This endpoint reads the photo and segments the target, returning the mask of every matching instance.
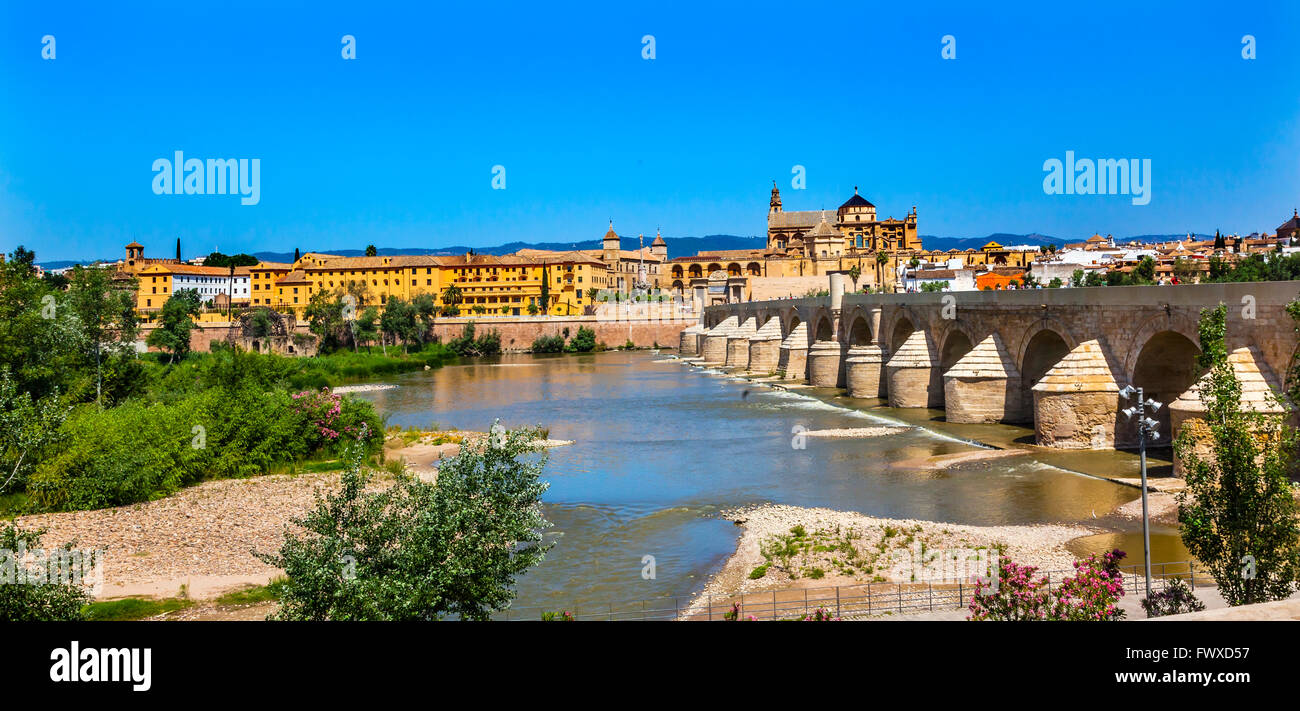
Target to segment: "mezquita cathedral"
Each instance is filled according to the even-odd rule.
[[[836,210],[783,211],[779,189],[773,184],[767,221],[767,254],[813,258],[838,257],[846,253],[919,250],[923,247],[917,233],[916,207],[902,220],[891,218],[882,221],[877,219],[876,207],[859,194],[856,185],[853,195]]]

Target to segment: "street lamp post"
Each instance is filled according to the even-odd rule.
[[[1151,399],[1145,399],[1143,388],[1127,385],[1118,393],[1127,400],[1136,395],[1136,404],[1121,411],[1130,420],[1136,419],[1138,427],[1141,483],[1142,513],[1144,551],[1145,585],[1147,598],[1151,598],[1151,576],[1150,532],[1148,506],[1146,441],[1148,436],[1154,441],[1159,439],[1160,435],[1158,430],[1159,422],[1146,416],[1147,408],[1154,414],[1163,404]]]

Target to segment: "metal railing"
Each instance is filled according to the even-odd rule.
[[[512,608],[497,614],[494,619],[509,621],[539,621],[545,613],[568,613],[578,620],[624,621],[721,620],[734,609],[742,620],[774,620],[801,619],[821,610],[833,617],[848,618],[909,614],[962,609],[969,605],[976,586],[966,581],[932,581],[913,583],[870,583],[814,588],[795,588],[720,596],[708,595],[668,596],[629,601],[559,607],[532,607]],[[1213,585],[1213,580],[1204,569],[1197,569],[1193,563],[1184,561],[1152,564],[1152,588],[1156,591],[1164,590],[1172,579],[1181,578],[1194,590],[1198,583],[1203,587]],[[1146,591],[1141,564],[1120,567],[1125,594],[1141,595]],[[1057,570],[1037,573],[1047,579],[1049,589],[1056,589],[1062,581],[1077,574],[1074,570]]]

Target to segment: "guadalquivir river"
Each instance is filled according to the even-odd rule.
[[[722,509],[767,502],[857,511],[870,515],[979,525],[1087,522],[1140,495],[1136,489],[1073,472],[1136,473],[1136,456],[1114,452],[1037,452],[1033,455],[973,462],[942,470],[914,464],[930,456],[971,451],[970,439],[997,444],[1032,440],[1032,430],[1001,425],[960,425],[944,423],[941,411],[889,409],[876,400],[858,400],[819,390],[782,391],[667,361],[668,356],[645,351],[553,356],[512,355],[387,378],[399,388],[358,394],[374,402],[390,425],[486,431],[498,417],[506,427],[543,424],[554,439],[574,440],[573,445],[552,449],[544,477],[551,485],[544,497],[547,541],[556,543],[542,564],[519,578],[515,608],[524,616],[536,614],[531,608],[601,612],[609,605],[696,592],[734,551],[740,529],[715,515]],[[811,430],[860,427],[901,422],[917,425],[897,434],[867,439],[807,438],[804,449],[792,448],[792,431],[797,425]],[[1117,546],[1129,553],[1126,564],[1142,562],[1140,523],[1122,523],[1118,532],[1077,541],[1073,551],[1085,554]],[[1183,561],[1189,559],[1172,528],[1156,527],[1152,536],[1153,561]],[[643,579],[643,556],[654,556],[655,578]]]

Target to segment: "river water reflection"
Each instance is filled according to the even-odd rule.
[[[556,543],[543,564],[519,578],[517,607],[598,611],[603,604],[694,592],[733,553],[739,529],[714,515],[721,509],[766,502],[859,511],[869,515],[983,525],[1088,521],[1139,495],[1136,489],[1066,471],[1029,456],[973,462],[944,470],[914,464],[928,457],[974,450],[964,439],[1016,440],[1028,431],[1015,427],[950,425],[932,420],[942,412],[889,410],[872,401],[853,401],[828,392],[787,392],[722,377],[676,363],[652,352],[616,352],[559,356],[509,355],[490,361],[456,365],[390,378],[399,388],[366,393],[392,425],[487,430],[498,417],[506,427],[542,424],[553,438],[575,441],[574,445],[552,449],[545,477],[552,484],[544,498],[546,517],[554,524],[546,538]],[[812,430],[860,427],[899,422],[917,423],[897,434],[867,439],[807,438],[805,449],[792,448],[792,430],[798,426]],[[1106,453],[1093,466],[1128,466],[1129,455]],[[655,578],[643,578],[643,559],[654,555]],[[1162,544],[1153,558],[1182,551]],[[1141,544],[1124,562],[1141,562]]]

